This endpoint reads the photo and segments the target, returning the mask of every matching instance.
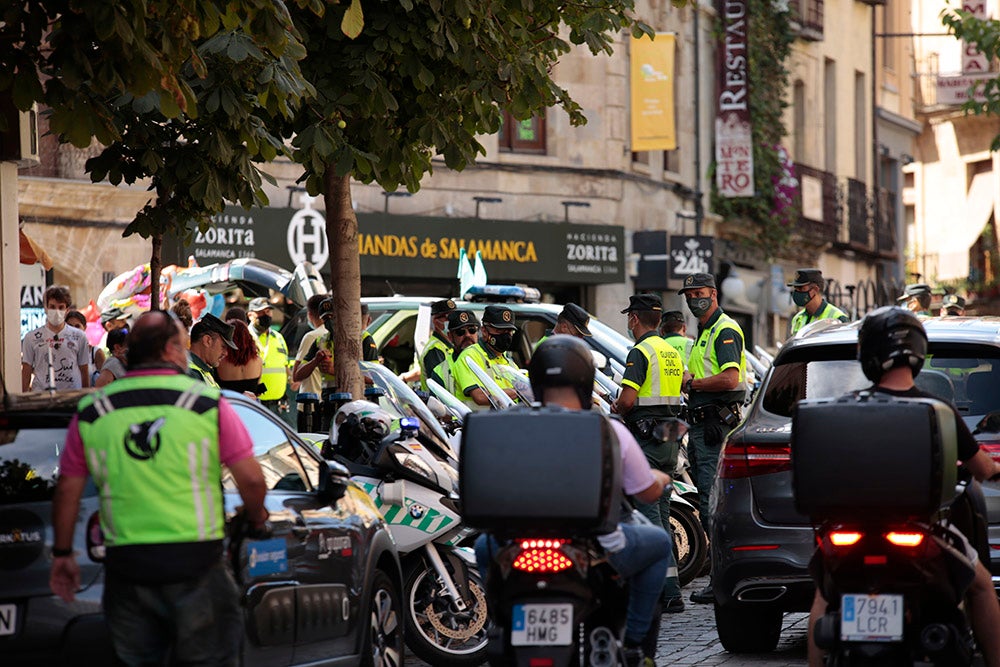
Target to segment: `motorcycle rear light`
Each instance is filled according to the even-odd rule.
[[[865,565],[887,565],[887,557],[884,555],[865,555],[863,561]]]
[[[745,444],[740,442],[728,441],[723,448],[719,470],[719,478],[742,478],[765,474],[787,471],[791,469],[790,445],[759,445]]]
[[[561,546],[567,542],[566,540],[549,539],[533,539],[520,541],[521,552],[515,559],[512,565],[513,569],[531,573],[556,573],[571,568],[574,563],[561,550]]]
[[[554,659],[550,658],[529,658],[529,667],[554,667]]]
[[[923,542],[924,534],[919,532],[902,532],[892,531],[885,535],[886,540],[895,546],[911,548],[919,546]]]
[[[859,532],[855,531],[834,531],[829,533],[829,538],[832,545],[839,547],[851,546],[860,541],[863,535]]]
[[[742,552],[750,551],[754,551],[777,550],[779,547],[779,545],[744,545],[740,546],[735,546],[731,548],[733,551]]]

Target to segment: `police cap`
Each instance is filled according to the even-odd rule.
[[[432,316],[445,315],[450,313],[455,310],[456,306],[455,302],[451,299],[446,299],[437,301],[431,304],[431,312]]]
[[[687,290],[695,289],[703,287],[708,287],[713,289],[717,288],[715,279],[713,275],[709,273],[696,273],[685,277],[682,288],[678,290],[678,294],[682,294]]]
[[[654,311],[658,312],[662,311],[662,300],[660,296],[656,294],[642,293],[640,294],[635,294],[629,297],[629,305],[620,312],[624,314],[633,311]]]
[[[485,308],[483,316],[483,324],[491,326],[498,329],[516,329],[513,313],[509,308],[499,305],[490,305]]]
[[[785,285],[789,287],[801,287],[810,284],[814,284],[821,288],[825,288],[825,282],[822,273],[819,269],[809,268],[796,270],[794,280]]]

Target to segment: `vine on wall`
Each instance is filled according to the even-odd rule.
[[[787,154],[781,147],[781,140],[787,134],[783,122],[789,73],[785,65],[795,38],[790,25],[791,17],[786,0],[748,0],[749,29],[748,36],[750,114],[752,127],[755,196],[742,198],[720,198],[715,185],[713,163],[712,174],[712,209],[727,220],[744,221],[754,226],[753,233],[746,235],[747,242],[762,251],[765,257],[771,258],[787,244],[798,215],[797,207],[792,203],[797,187]]]

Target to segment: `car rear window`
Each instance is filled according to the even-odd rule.
[[[932,343],[931,351],[915,381],[919,388],[954,404],[963,416],[976,417],[1000,410],[1000,351],[985,347],[943,347],[936,349]],[[852,358],[822,358],[814,360],[795,360],[775,366],[764,391],[762,408],[771,413],[789,417],[797,400],[836,397],[871,386],[871,382],[864,376],[859,362]],[[815,356],[845,356],[854,351],[845,347],[841,354],[830,354],[829,350]]]
[[[65,444],[66,427],[52,428],[24,428],[17,430],[4,428],[0,433],[0,457],[0,506],[28,502],[49,501],[52,497],[58,475],[59,456]],[[84,493],[92,496],[96,491],[92,484],[88,483]]]

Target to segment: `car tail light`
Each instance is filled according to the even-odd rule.
[[[977,444],[995,461],[1000,463],[1000,442],[996,441],[981,441]]]
[[[790,444],[762,445],[747,444],[737,441],[730,440],[724,445],[720,461],[719,474],[720,478],[741,478],[791,470]]]
[[[884,535],[887,541],[896,546],[901,547],[913,548],[919,546],[924,541],[924,534],[920,532],[911,532],[893,531]]]
[[[565,555],[560,548],[567,540],[535,540],[529,539],[520,541],[521,551],[513,562],[512,567],[517,570],[533,573],[556,573],[567,569],[573,566],[572,560]]]
[[[863,533],[856,531],[831,531],[828,535],[830,541],[833,546],[840,547],[852,546],[861,540]]]
[[[529,667],[554,667],[554,658],[529,658]]]

